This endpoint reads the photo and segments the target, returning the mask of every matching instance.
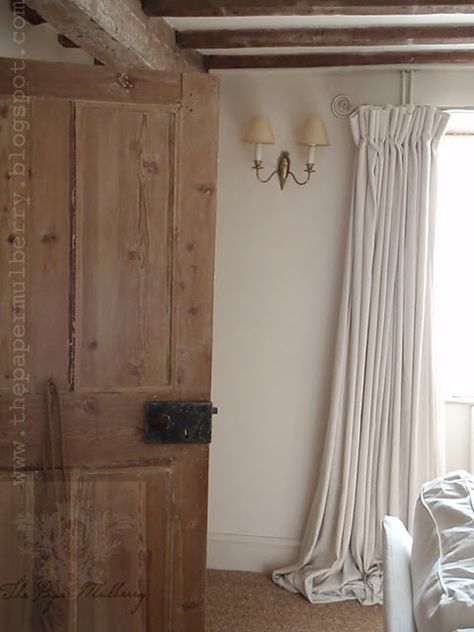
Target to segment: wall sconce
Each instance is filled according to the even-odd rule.
[[[305,170],[306,180],[299,181],[291,169],[291,163],[289,151],[282,151],[278,160],[277,167],[267,178],[262,178],[260,173],[263,169],[262,162],[262,144],[276,144],[270,121],[265,117],[254,116],[250,119],[242,140],[255,145],[254,166],[258,180],[264,183],[269,182],[274,175],[278,175],[281,190],[283,190],[289,175],[299,186],[306,185],[314,171],[315,157],[315,146],[329,146],[328,136],[324,123],[320,118],[316,117],[307,120],[297,136],[297,143],[307,146],[308,150]]]

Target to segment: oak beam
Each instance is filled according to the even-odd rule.
[[[56,30],[71,40],[86,52],[106,65],[122,71],[127,71],[145,68],[156,70],[169,70],[178,71],[203,70],[202,57],[193,51],[181,51],[176,46],[174,32],[164,20],[148,20],[135,0],[97,0],[93,3],[88,0],[28,0],[28,5],[37,12]]]
[[[16,15],[23,17],[25,21],[34,26],[39,25],[44,23],[45,21],[37,12],[33,10],[22,0],[11,0],[10,5],[11,11]]]
[[[474,50],[466,51],[405,52],[385,53],[324,53],[285,55],[212,55],[204,58],[207,69],[240,69],[263,68],[300,68],[377,65],[403,65],[426,64],[469,64],[474,65]]]
[[[231,49],[269,47],[379,46],[447,44],[474,44],[474,26],[464,26],[391,27],[349,28],[317,28],[230,30],[190,31],[176,32],[177,42],[182,48],[203,49]]]
[[[62,34],[58,34],[57,38],[60,45],[65,48],[76,49],[80,47],[74,42]]]
[[[273,15],[397,15],[474,13],[474,3],[470,0],[458,0],[454,2],[443,0],[432,0],[428,2],[400,0],[385,1],[381,0],[348,0],[344,1],[340,0],[290,0],[286,2],[282,0],[142,0],[142,5],[146,14],[151,16],[172,17],[264,16]]]

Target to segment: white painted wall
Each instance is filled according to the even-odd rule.
[[[291,560],[298,545],[318,471],[328,410],[338,306],[342,278],[354,154],[348,121],[335,119],[330,112],[331,99],[342,92],[351,96],[355,105],[367,103],[400,103],[400,75],[398,70],[348,69],[317,71],[235,71],[218,73],[221,80],[220,150],[218,200],[213,399],[219,408],[211,451],[211,475],[209,521],[209,567],[267,570]],[[247,119],[255,113],[271,117],[278,145],[263,149],[267,172],[273,165],[279,150],[289,149],[297,172],[303,168],[304,152],[294,142],[295,131],[305,117],[318,113],[326,121],[332,147],[317,149],[317,172],[312,183],[301,189],[290,182],[282,193],[276,181],[263,185],[257,182],[251,168],[252,148],[239,141]],[[442,105],[474,105],[474,70],[430,70],[417,72],[415,84],[415,102]],[[468,466],[466,449],[458,449],[467,437],[470,408],[460,405],[449,407],[448,469]]]
[[[10,0],[0,0],[0,57],[14,57],[50,61],[77,63],[93,63],[92,58],[80,49],[65,49],[57,43],[57,33],[47,24],[35,26],[26,24],[24,29],[25,37],[25,44],[16,44],[13,38],[13,15],[10,9]],[[24,48],[25,53],[21,53]]]

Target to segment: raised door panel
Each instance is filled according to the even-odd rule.
[[[88,103],[76,105],[76,275],[75,326],[76,346],[74,390],[99,391],[154,390],[170,386],[173,368],[173,262],[175,191],[175,152],[177,117],[175,111],[165,109]]]
[[[75,631],[87,630],[91,632],[151,632],[168,628],[168,612],[165,605],[169,597],[169,589],[165,583],[166,571],[170,567],[169,552],[166,548],[167,534],[171,520],[171,481],[169,464],[155,466],[154,472],[132,468],[124,470],[73,472],[71,486],[72,523],[76,529],[74,535],[76,606],[71,628]],[[152,525],[147,513],[154,502],[158,502],[161,510],[157,521]],[[153,574],[154,587],[150,586],[149,569],[151,558],[158,571]],[[147,621],[153,621],[153,625],[147,626]]]

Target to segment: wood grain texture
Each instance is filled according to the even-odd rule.
[[[37,12],[33,10],[22,0],[10,0],[10,7],[13,13],[24,18],[27,22],[33,26],[36,26],[44,23],[45,21]]]
[[[174,592],[177,597],[178,606],[174,610],[175,616],[173,629],[183,632],[190,630],[203,631],[205,627],[205,581],[206,559],[207,523],[207,505],[197,500],[201,498],[207,498],[208,488],[208,446],[204,446],[200,455],[197,451],[191,459],[178,463],[176,480],[175,497],[180,499],[178,503],[179,519],[175,522],[176,526],[174,533],[175,542],[173,547],[175,551],[186,549],[186,555],[180,557],[179,573],[174,572]]]
[[[92,3],[87,0],[29,0],[29,4],[58,32],[63,34],[92,56],[110,67],[124,71],[145,68],[157,70],[188,70],[203,71],[200,55],[189,51],[182,51],[176,47],[172,30],[164,20],[158,20],[151,25],[143,13],[138,2],[130,0],[97,0]]]
[[[13,116],[14,109],[21,112],[11,99],[4,99],[0,111],[4,113],[0,127],[0,162],[5,184],[0,193],[3,212],[0,228],[1,257],[0,311],[4,320],[0,335],[1,357],[0,390],[12,390],[14,382],[25,385],[30,392],[41,392],[49,375],[58,375],[58,384],[62,389],[67,386],[68,343],[69,231],[71,192],[70,165],[71,161],[71,135],[70,106],[68,102],[55,100],[35,101],[21,108],[22,117]],[[15,133],[13,125],[25,131]],[[20,142],[26,144],[20,148],[14,146]],[[55,293],[50,292],[51,287],[57,288]],[[19,379],[23,372],[26,379]],[[25,150],[25,159],[20,155]]]
[[[183,454],[171,462],[162,461],[151,468],[142,467],[98,469],[70,469],[64,475],[68,495],[58,500],[57,483],[50,472],[29,471],[22,485],[13,486],[8,474],[0,473],[0,500],[4,509],[0,523],[0,548],[3,560],[1,582],[21,586],[25,599],[2,599],[0,606],[1,629],[29,632],[33,630],[66,630],[70,632],[153,632],[203,630],[204,572],[205,564],[202,542],[206,535],[204,510],[196,511],[195,503],[183,499],[199,497],[207,488],[207,448],[189,459]],[[57,596],[47,608],[53,588]],[[51,539],[50,528],[56,533]],[[183,548],[189,549],[184,557]]]
[[[293,68],[316,67],[332,67],[378,65],[404,65],[427,64],[474,64],[474,50],[450,51],[375,53],[320,53],[285,55],[212,55],[205,58],[206,66],[210,69],[256,68]]]
[[[218,103],[218,83],[214,78],[183,74],[183,102],[180,159],[178,170],[179,188],[176,279],[177,295],[177,389],[178,399],[185,399],[186,392],[192,392],[198,395],[197,399],[208,400],[211,381],[212,332],[214,260],[217,165]]]
[[[69,621],[68,632],[81,632],[86,629],[96,632],[155,632],[204,630],[204,587],[207,505],[201,501],[207,494],[208,466],[208,446],[148,446],[150,461],[144,453],[136,417],[136,437],[130,435],[130,412],[142,403],[136,396],[128,396],[121,406],[121,412],[117,417],[117,396],[110,395],[82,402],[82,411],[89,415],[93,406],[101,405],[101,416],[85,426],[81,418],[76,394],[64,395],[64,417],[66,421],[66,456],[72,467],[66,471],[70,500],[64,505],[56,506],[55,483],[35,470],[25,470],[25,480],[37,480],[32,492],[35,500],[28,510],[40,519],[56,520],[65,511],[70,514],[74,529],[70,549],[57,550],[57,541],[50,541],[47,533],[42,535],[46,549],[50,547],[62,568],[71,566],[77,579],[76,601],[60,604],[60,611]],[[145,605],[132,615],[129,608],[134,599],[95,598],[89,590],[81,591],[86,581],[104,582],[109,587],[123,583],[133,592],[146,594]],[[26,456],[41,458],[42,425],[36,417],[43,414],[40,396],[29,396],[30,428],[26,438]],[[111,528],[123,519],[129,527],[114,536],[120,538],[120,545],[111,557],[104,554],[107,519]],[[32,560],[38,561],[31,551],[25,559],[21,558],[21,570],[29,569],[29,589],[44,578],[44,570],[36,566],[33,574]],[[8,521],[0,539],[18,558],[19,544],[11,539],[15,534]],[[12,607],[0,607],[0,621],[15,621],[26,612]],[[45,620],[39,609],[40,602],[30,613],[39,631]],[[11,449],[10,437],[1,437],[0,458],[5,456],[4,448]],[[10,496],[14,488],[9,471],[0,475],[7,479]],[[48,579],[55,579],[56,567],[48,569]],[[11,510],[13,515],[21,515],[26,511],[23,507]],[[17,561],[11,568],[13,574],[21,572]],[[105,451],[100,446],[105,440],[108,445]],[[46,619],[54,623],[53,612]],[[2,497],[2,508],[9,503]],[[27,489],[24,484],[18,487],[19,491]],[[4,534],[10,534],[10,539],[5,542]],[[0,402],[0,414],[6,402]],[[85,577],[88,568],[93,577]]]
[[[430,26],[426,27],[381,27],[359,28],[320,28],[225,30],[197,31],[177,31],[177,43],[183,48],[204,49],[231,49],[269,47],[339,47],[417,45],[454,45],[471,44],[474,40],[474,26]]]
[[[151,390],[171,384],[172,319],[172,283],[174,216],[175,113],[152,108],[148,110],[114,106],[78,105],[76,120],[77,255],[76,336],[76,390],[99,391],[133,389]]]
[[[69,242],[71,199],[73,183],[71,170],[72,158],[72,132],[71,105],[68,101],[47,99],[32,102],[31,141],[31,199],[29,211],[30,218],[28,230],[29,245],[27,254],[30,273],[30,297],[28,322],[30,326],[32,389],[36,392],[43,392],[46,380],[55,375],[57,387],[67,389],[69,308]]]
[[[147,558],[165,556],[166,552],[162,550],[164,539],[155,540],[165,532],[170,513],[169,468],[157,468],[153,471],[137,468],[107,471],[94,470],[85,472],[76,470],[71,471],[71,504],[74,523],[78,525],[75,535],[73,557],[76,565],[77,583],[77,610],[71,626],[74,631],[89,630],[93,632],[112,632],[119,630],[134,632],[147,632],[147,605],[154,599],[148,581]],[[159,501],[161,510],[159,519],[152,530],[148,521],[148,502]],[[148,630],[162,630],[164,621],[162,616]],[[160,574],[163,582],[163,569]]]
[[[204,629],[203,615],[205,559],[203,545],[205,514],[197,512],[195,503],[183,499],[200,497],[207,487],[207,455],[203,451],[200,458],[177,459],[170,465],[163,465],[152,468],[134,468],[105,470],[71,471],[71,505],[76,513],[83,512],[80,521],[85,527],[83,542],[77,541],[75,560],[81,584],[89,559],[105,561],[109,542],[104,528],[115,528],[116,545],[108,556],[105,574],[97,563],[93,564],[94,581],[105,584],[105,589],[121,585],[121,591],[139,595],[128,598],[99,598],[93,593],[79,590],[76,617],[70,629],[76,632],[86,629],[92,632],[144,632],[166,631],[181,632]],[[155,572],[149,572],[151,561]]]
[[[12,327],[13,321],[11,280],[9,276],[9,262],[12,249],[13,221],[13,194],[16,187],[13,178],[13,172],[10,159],[10,154],[12,143],[12,132],[13,112],[11,99],[2,99],[0,103],[0,171],[1,184],[0,191],[0,321],[3,325],[0,329],[0,392],[8,392],[11,381],[12,361]]]
[[[34,553],[32,548],[22,535],[21,525],[25,517],[34,513],[34,476],[31,472],[25,479],[22,485],[13,485],[10,473],[0,472],[0,505],[2,509],[0,513],[0,553],[2,561],[2,567],[0,573],[0,585],[10,584],[12,588],[3,590],[0,606],[0,629],[5,630],[16,630],[20,632],[30,632],[34,605],[30,599],[13,598],[6,599],[6,595],[32,594],[34,565]]]
[[[51,62],[26,61],[6,58],[0,58],[0,95],[12,95],[15,88],[13,82],[15,75],[20,74],[25,77],[25,94],[34,97],[54,97],[66,99],[79,99],[114,102],[174,105],[181,100],[181,82],[179,73],[149,71],[144,69],[125,74],[104,66],[90,66],[83,64],[66,64]]]
[[[80,48],[77,44],[62,34],[58,34],[57,38],[58,42],[59,45],[65,48],[73,49],[77,49]]]
[[[468,0],[449,3],[444,0],[439,0],[428,2],[397,0],[380,2],[379,0],[349,0],[345,2],[338,0],[321,0],[317,2],[310,0],[292,0],[284,3],[279,0],[209,0],[205,2],[198,0],[142,0],[142,5],[145,13],[150,16],[181,17],[257,16],[270,15],[399,15],[474,13],[474,3]]]
[[[67,623],[66,632],[170,632],[203,632],[207,502],[208,446],[144,444],[144,403],[150,399],[208,400],[210,396],[214,238],[217,143],[217,80],[204,74],[174,75],[150,72],[144,84],[117,88],[125,93],[114,100],[110,71],[99,67],[80,68],[36,63],[37,75],[31,77],[31,131],[28,149],[28,191],[35,208],[30,220],[27,253],[34,265],[25,284],[33,311],[29,314],[34,376],[51,371],[60,391],[67,487],[59,513],[68,525],[66,554],[67,584],[73,590],[57,612]],[[0,472],[11,481],[12,474],[25,485],[32,478],[33,517],[57,524],[59,497],[49,483],[61,476],[60,468],[41,474],[48,426],[44,393],[40,387],[25,395],[26,420],[20,428],[11,423],[12,392],[9,383],[0,395]],[[78,583],[86,558],[92,558],[93,577],[122,578],[147,595],[145,605],[130,617],[129,602],[80,594]],[[121,545],[114,555],[102,560],[103,545],[99,522],[103,515],[132,515],[132,528],[120,536]],[[6,181],[13,120],[6,99],[0,105],[0,171]],[[53,615],[43,614],[38,601],[28,615],[31,626],[23,632],[60,630]],[[0,240],[9,247],[9,200],[12,194],[8,186],[0,189]],[[17,630],[18,610],[7,613],[0,606],[0,628]],[[9,525],[0,522],[0,547],[18,549]],[[42,575],[42,557],[36,553],[27,569],[33,581]],[[0,317],[8,315],[11,301],[0,286]],[[0,344],[8,349],[8,322],[0,321]],[[0,84],[7,94],[12,91],[12,73],[0,75]],[[47,531],[46,544],[53,548],[65,538]],[[74,351],[70,384],[68,380],[68,347]],[[4,502],[16,516],[21,510],[7,498]],[[8,70],[8,62],[0,62],[0,69]],[[89,533],[89,552],[83,547]]]
[[[66,461],[69,467],[114,467],[122,465],[135,466],[141,463],[171,463],[178,457],[199,453],[204,446],[179,444],[173,445],[144,444],[144,405],[147,398],[154,399],[152,393],[145,396],[141,393],[121,394],[110,393],[98,394],[62,393],[62,411]],[[43,457],[42,448],[46,430],[44,396],[40,395],[30,395],[27,399],[28,418],[25,427],[24,448],[25,469],[32,470],[41,468]],[[12,465],[12,444],[18,437],[18,430],[7,421],[10,398],[2,396],[0,400],[0,417],[2,425],[0,436],[0,469],[9,470]]]

